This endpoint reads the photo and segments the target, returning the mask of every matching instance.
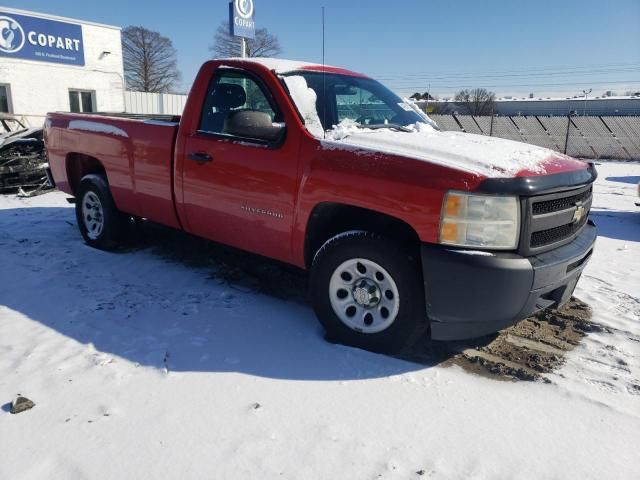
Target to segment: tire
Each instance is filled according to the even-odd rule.
[[[327,332],[330,341],[380,353],[395,354],[400,352],[425,333],[428,325],[422,276],[418,258],[407,248],[373,233],[358,231],[337,236],[325,243],[314,259],[311,269],[311,297],[316,314]]]
[[[107,181],[104,176],[91,174],[82,178],[78,191],[76,202],[76,217],[79,229],[85,242],[90,246],[98,249],[110,251],[115,250],[122,241],[126,227],[126,218],[115,206]]]

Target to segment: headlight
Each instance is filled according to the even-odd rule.
[[[520,228],[520,205],[517,197],[511,196],[500,196],[464,193],[458,192],[448,192],[444,198],[440,231],[440,243],[457,246],[508,250],[517,248],[518,244]]]

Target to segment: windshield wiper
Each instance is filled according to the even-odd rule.
[[[404,126],[397,124],[391,123],[386,124],[363,125],[361,126],[364,128],[366,128],[374,130],[387,128],[388,129],[393,129],[408,133],[413,132],[413,130],[405,126]]]

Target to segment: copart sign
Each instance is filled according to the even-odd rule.
[[[234,0],[229,4],[230,18],[230,35],[247,38],[254,38],[255,36],[256,25],[255,18],[255,7],[254,0]]]
[[[2,12],[0,9],[0,57],[18,58],[30,60],[83,66],[85,62],[82,29],[80,25],[40,18]]]

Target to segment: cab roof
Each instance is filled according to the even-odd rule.
[[[287,73],[299,70],[330,73],[360,77],[366,77],[366,75],[338,67],[307,62],[274,58],[244,58],[234,57],[217,60],[224,63],[224,61],[243,62],[257,64],[261,65],[277,73]]]

